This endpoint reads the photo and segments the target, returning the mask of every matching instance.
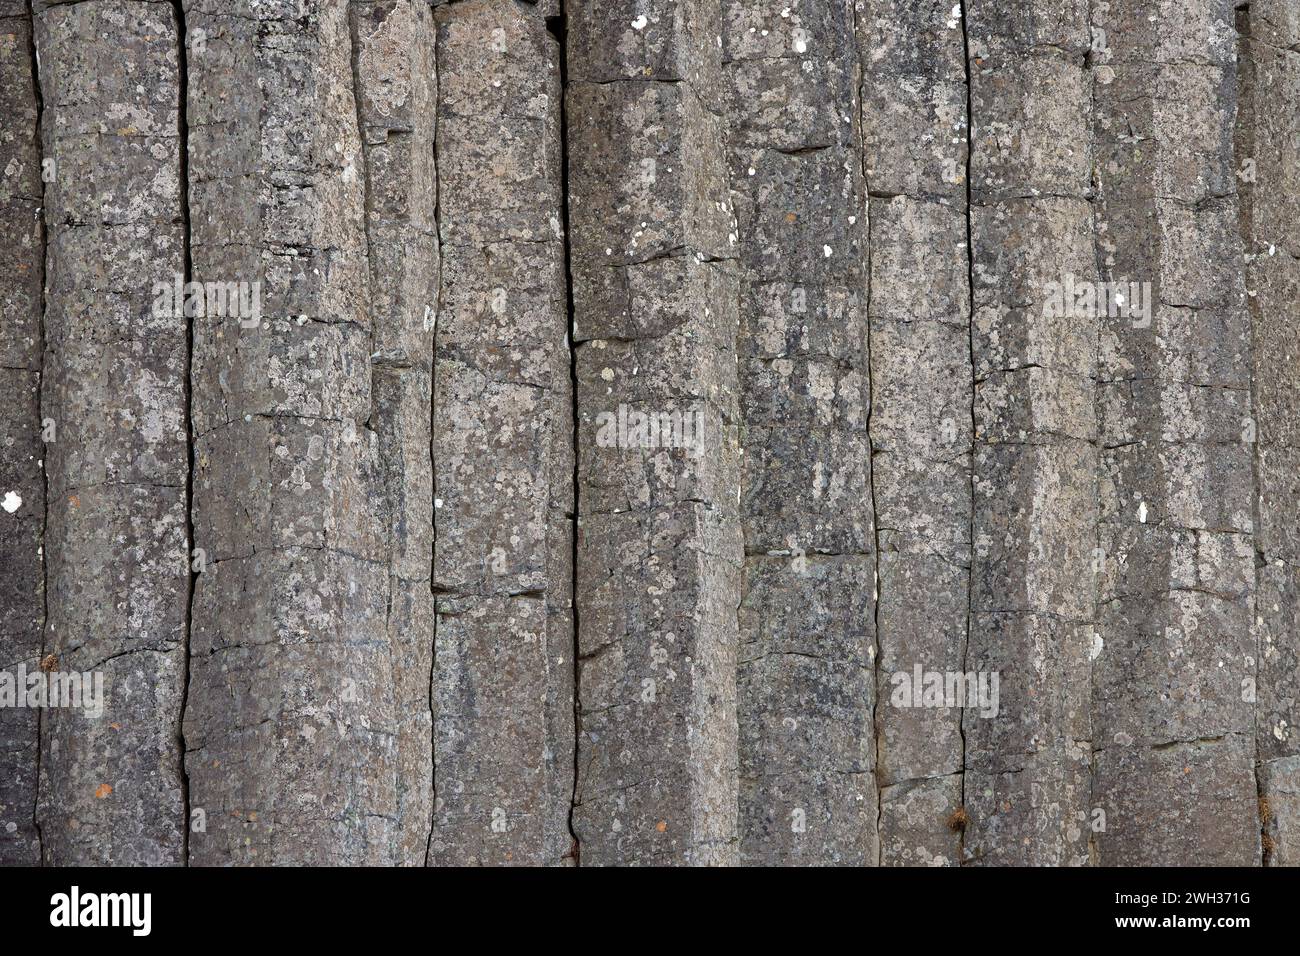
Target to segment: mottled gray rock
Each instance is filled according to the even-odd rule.
[[[1091,202],[1092,133],[1090,129],[1087,4],[1036,2],[1012,9],[994,3],[969,3],[965,30],[971,116],[970,197],[974,456],[970,620],[964,670],[1000,675],[997,716],[964,709],[966,831],[963,841],[964,858],[978,863],[1076,865],[1088,860],[1087,806],[1091,744],[1089,689],[1091,623],[1096,617],[1093,554],[1097,515],[1094,384],[1098,323],[1093,315],[1058,314],[1051,306],[1053,284],[1096,281]]]
[[[1261,780],[1272,779],[1278,788],[1288,787],[1289,759],[1300,753],[1300,559],[1297,477],[1300,472],[1300,385],[1293,369],[1300,350],[1300,328],[1296,321],[1296,304],[1300,299],[1300,243],[1294,233],[1300,213],[1300,166],[1294,146],[1300,133],[1300,58],[1294,48],[1300,41],[1300,12],[1294,4],[1269,0],[1237,13],[1237,28],[1241,36],[1235,177],[1240,199],[1240,226],[1244,249],[1253,360],[1252,411],[1236,417],[1236,431],[1254,439],[1255,493],[1255,545],[1258,702],[1254,713],[1259,760],[1264,761]],[[1279,801],[1273,831],[1279,847],[1266,858],[1275,865],[1295,865],[1293,804]]]
[[[191,806],[207,825],[189,836],[190,861],[197,864],[385,864],[423,861],[414,831],[427,829],[427,794],[409,794],[425,770],[408,743],[428,708],[419,674],[395,676],[395,668],[427,666],[427,651],[392,640],[404,614],[428,623],[410,591],[423,585],[404,547],[418,548],[418,510],[410,515],[415,542],[402,542],[382,503],[420,485],[418,456],[420,396],[411,422],[393,422],[402,397],[371,383],[392,369],[372,367],[371,355],[406,355],[418,369],[421,331],[412,329],[410,294],[391,273],[395,254],[381,228],[392,223],[386,196],[367,207],[367,166],[358,123],[391,91],[373,92],[358,111],[354,94],[368,48],[353,49],[346,3],[309,3],[295,11],[203,1],[187,5],[189,187],[193,272],[197,281],[260,282],[261,318],[206,314],[193,320],[194,534],[204,568],[195,581],[188,704],[184,724]],[[386,295],[372,300],[368,226],[388,255],[375,263]]]
[[[1259,866],[1261,836],[1256,780],[1251,766],[1254,738],[1233,733],[1222,737],[1157,746],[1109,745],[1095,754],[1094,798],[1105,812],[1106,830],[1095,835],[1099,860],[1106,865],[1152,865]]]
[[[1297,865],[1300,861],[1300,378],[1300,246],[1300,0],[826,0],[0,0],[0,671],[97,670],[107,683],[104,716],[0,705],[0,863],[492,865]],[[187,278],[200,284],[203,308],[178,309]]]
[[[572,585],[573,431],[563,225],[559,48],[535,10],[509,3],[473,0],[438,9],[438,203],[443,262],[435,373],[434,450],[437,542],[434,575],[438,610],[434,696],[437,799],[429,862],[438,865],[559,865],[575,858],[568,822],[573,792],[573,676]]]
[[[35,40],[41,66],[44,154],[54,172],[44,190],[48,240],[42,414],[55,422],[56,438],[46,446],[49,497],[46,539],[49,607],[44,645],[63,671],[102,672],[106,699],[102,718],[92,719],[72,708],[52,708],[43,714],[39,818],[46,860],[54,863],[171,864],[183,862],[183,777],[178,733],[184,681],[188,576],[187,557],[186,324],[183,317],[155,306],[156,282],[168,288],[185,269],[180,176],[178,26],[170,4],[111,3],[37,6]]]
[[[1258,863],[1258,822],[1253,773],[1254,680],[1258,637],[1253,625],[1255,589],[1252,447],[1246,440],[1251,346],[1237,218],[1233,146],[1235,83],[1232,5],[1218,0],[1163,6],[1155,17],[1128,4],[1093,10],[1093,32],[1106,40],[1094,53],[1098,265],[1105,278],[1150,282],[1150,323],[1119,316],[1102,317],[1099,331],[1100,589],[1093,690],[1094,745],[1098,750],[1093,801],[1106,813],[1107,829],[1095,835],[1098,861],[1104,864]]]
[[[566,94],[576,366],[579,529],[576,603],[579,653],[579,726],[574,826],[585,865],[734,863],[737,857],[736,645],[742,548],[738,509],[740,460],[737,433],[737,278],[731,262],[736,239],[717,98],[718,50],[706,41],[722,32],[716,4],[653,2],[612,18],[600,3],[569,3],[569,88]],[[652,430],[634,414],[671,426]]]
[[[43,361],[41,328],[44,245],[38,103],[31,21],[23,8],[0,5],[0,317],[0,495],[4,509],[0,516],[0,618],[5,624],[0,640],[0,670],[17,677],[19,664],[32,673],[39,665],[44,619],[44,566],[45,482],[40,407],[40,378]],[[40,861],[40,845],[34,815],[37,791],[39,711],[25,708],[0,708],[0,865],[29,865]]]
[[[435,212],[438,195],[433,142],[437,117],[436,30],[431,10],[417,0],[355,0],[350,9],[356,96],[365,164],[367,240],[371,273],[371,311],[373,326],[371,426],[377,434],[389,563],[387,629],[392,671],[391,718],[396,734],[394,863],[423,866],[428,853],[433,811],[433,709],[431,680],[435,635],[435,611],[432,584],[433,532],[432,403],[433,323],[438,300],[439,260]]]
[[[740,861],[749,864],[875,864],[876,860],[873,716],[875,548],[867,422],[870,408],[864,307],[866,215],[860,139],[857,52],[852,5],[843,1],[805,10],[784,3],[723,1],[722,49],[730,183],[740,270],[739,402],[743,461],[739,499],[745,546],[737,675],[740,777]]]
[[[947,707],[925,707],[893,693],[916,671],[955,672],[963,670],[969,618],[972,392],[966,178],[968,128],[963,38],[949,4],[874,0],[858,3],[858,42],[862,65],[864,162],[869,201],[871,420],[873,491],[880,532],[876,733],[880,790],[880,862],[885,865],[958,865],[961,833],[946,822],[961,805],[963,757],[960,711]]]

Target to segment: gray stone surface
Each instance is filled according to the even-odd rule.
[[[722,46],[729,170],[740,278],[740,327],[737,345],[742,448],[740,506],[745,545],[737,674],[740,778],[739,789],[740,861],[746,864],[873,864],[877,861],[874,715],[875,534],[868,425],[870,397],[864,293],[866,284],[866,208],[861,146],[857,48],[852,5],[843,1],[796,10],[784,2],[724,0]]]
[[[206,830],[190,834],[191,864],[380,864],[423,862],[415,830],[427,839],[428,795],[407,796],[426,769],[406,740],[427,734],[427,693],[419,693],[423,678],[400,670],[428,665],[428,645],[415,652],[392,634],[429,623],[417,600],[422,571],[404,548],[418,549],[419,511],[409,512],[407,529],[394,529],[386,505],[420,483],[410,445],[419,441],[420,420],[392,421],[402,403],[400,376],[380,359],[407,356],[417,382],[423,349],[408,313],[417,309],[389,272],[408,264],[382,230],[393,223],[392,197],[372,194],[359,123],[378,138],[382,119],[364,120],[402,96],[389,85],[356,103],[355,90],[373,77],[370,25],[358,23],[355,51],[346,3],[308,3],[298,15],[257,4],[244,9],[205,0],[187,6],[189,191],[194,276],[200,281],[261,282],[261,322],[206,314],[193,322],[194,536],[206,565],[195,581],[185,733],[191,807],[206,817]],[[375,259],[376,281],[367,255],[370,233],[388,256]],[[402,77],[420,70],[394,63],[384,67]],[[385,187],[400,193],[402,172],[395,171]],[[387,294],[372,298],[372,280]]]
[[[1144,329],[1123,316],[1103,318],[1098,329],[1099,546],[1102,561],[1096,629],[1102,641],[1093,669],[1093,743],[1098,752],[1092,802],[1106,811],[1108,829],[1095,835],[1096,860],[1103,864],[1259,863],[1253,692],[1257,659],[1254,479],[1250,441],[1251,331],[1242,263],[1233,144],[1237,81],[1233,5],[1214,0],[1162,7],[1154,20],[1131,3],[1093,10],[1093,29],[1105,32],[1105,50],[1094,55],[1097,262],[1103,276],[1151,282],[1151,320]]]
[[[0,497],[6,502],[0,517],[0,669],[17,677],[19,663],[30,673],[39,666],[44,618],[45,453],[41,439],[40,382],[43,360],[41,323],[44,247],[38,101],[32,45],[32,23],[25,10],[0,5],[0,317]],[[34,811],[37,791],[39,710],[14,708],[0,709],[0,865],[36,864],[41,859]]]
[[[433,321],[438,301],[439,253],[435,213],[438,194],[434,150],[437,115],[436,28],[431,10],[417,0],[357,0],[350,7],[355,92],[365,165],[367,242],[369,251],[372,329],[372,407],[369,422],[377,435],[388,565],[387,636],[393,685],[389,707],[396,736],[394,863],[423,866],[428,854],[433,808],[433,726],[432,675],[435,632],[435,605],[432,590],[433,522],[432,413]]]
[[[186,323],[183,317],[154,308],[154,283],[172,284],[185,262],[180,179],[178,25],[170,4],[106,3],[36,6],[35,35],[43,97],[43,148],[54,174],[46,185],[44,214],[48,239],[41,412],[56,424],[56,439],[45,446],[48,488],[46,653],[57,657],[59,671],[102,673],[106,698],[102,717],[93,720],[77,709],[51,708],[42,714],[40,799],[37,810],[45,859],[51,863],[174,864],[183,862],[183,784],[179,732],[184,685],[188,578],[187,559]]]
[[[0,683],[0,864],[338,865],[1300,865],[1300,312],[1300,0],[402,0],[0,0],[0,677],[48,668],[103,676],[105,713],[14,707]],[[208,307],[178,311],[166,294],[196,280]]]
[[[716,3],[622,5],[622,17],[593,2],[568,3],[568,89],[566,95],[575,341],[579,521],[576,583],[579,723],[574,825],[583,865],[733,863],[738,858],[736,669],[742,557],[736,342],[739,324],[735,231],[717,83],[720,50],[707,41],[723,31]],[[622,425],[621,411],[692,422],[692,434],[651,435]],[[614,416],[614,427],[601,436],[601,416]]]
[[[964,709],[966,827],[963,838],[964,859],[981,864],[1077,865],[1088,861],[1088,829],[1079,825],[1087,810],[1090,759],[1089,686],[1091,621],[1096,617],[1093,560],[1097,515],[1094,386],[1098,323],[1093,316],[1056,316],[1046,307],[1052,282],[1096,280],[1090,180],[1092,161],[1086,4],[1036,2],[1012,9],[988,2],[967,4],[966,40],[971,108],[970,208],[974,435],[971,612],[964,669],[1001,675],[997,716]]]
[[[882,865],[958,865],[961,833],[945,823],[961,804],[963,757],[960,711],[916,706],[893,695],[895,675],[963,670],[968,633],[970,572],[972,389],[966,175],[968,130],[963,37],[946,4],[884,1],[859,4],[858,43],[862,62],[863,158],[869,201],[871,416],[874,497],[880,528],[876,735],[881,806],[880,838]]]
[[[561,100],[558,45],[536,12],[514,4],[474,0],[438,10],[438,203],[443,268],[435,371],[434,426],[437,624],[434,696],[437,801],[429,862],[436,865],[559,865],[576,859],[568,821],[573,792],[573,675],[572,586],[573,430],[563,222]]]

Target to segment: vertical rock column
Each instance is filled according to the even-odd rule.
[[[23,0],[4,0],[0,5],[0,334],[0,514],[0,667],[15,685],[15,693],[25,693],[26,683],[18,685],[19,665],[28,673],[36,673],[40,661],[44,610],[45,452],[42,445],[40,382],[42,366],[42,302],[44,245],[38,80],[32,42],[32,20]],[[0,708],[0,865],[30,865],[40,862],[40,844],[33,817],[37,790],[39,711],[16,705],[17,699]]]
[[[434,643],[434,601],[431,585],[433,534],[433,478],[431,457],[433,330],[437,304],[439,268],[435,216],[437,193],[434,147],[437,99],[434,20],[431,9],[421,0],[355,0],[350,8],[356,92],[365,163],[367,235],[370,256],[373,333],[371,426],[378,435],[389,563],[387,621],[393,683],[391,701],[396,736],[396,864],[424,865],[432,818],[432,723],[431,674]]]
[[[183,862],[183,784],[179,729],[184,688],[189,570],[187,556],[186,320],[167,296],[185,270],[181,172],[179,25],[171,4],[122,2],[36,5],[36,45],[42,66],[44,154],[50,171],[45,193],[48,240],[42,414],[54,422],[54,439],[46,446],[48,484],[46,653],[57,656],[57,671],[101,673],[106,701],[97,720],[77,709],[52,708],[43,712],[39,817],[47,861],[58,864],[164,865]]]
[[[579,726],[574,826],[584,864],[708,864],[737,862],[736,653],[743,545],[739,519],[740,470],[737,434],[737,239],[728,188],[723,125],[719,116],[721,26],[717,4],[580,0],[567,4],[569,83],[566,98],[578,428],[578,564]]]
[[[1090,310],[1061,307],[1055,291],[1096,280],[1092,209],[1088,5],[1044,0],[1013,6],[978,0],[955,12],[948,26],[965,32],[970,96],[970,199],[974,453],[971,618],[965,668],[983,680],[998,677],[998,700],[988,710],[969,702],[963,711],[966,828],[962,860],[986,864],[1077,865],[1089,861],[1088,812],[1091,752],[1089,685],[1095,612],[1094,551],[1097,533],[1095,369],[1098,321]]]
[[[564,249],[559,50],[540,15],[512,1],[474,0],[438,8],[438,163],[442,282],[436,341],[434,425],[437,627],[435,690],[436,810],[429,862],[447,865],[559,864],[573,853],[568,824],[573,782],[572,479],[572,407]]]
[[[873,477],[880,538],[878,636],[880,650],[877,711],[881,862],[887,865],[956,865],[961,837],[947,822],[962,803],[963,745],[960,710],[926,707],[913,684],[917,664],[926,672],[958,672],[964,668],[969,608],[972,419],[967,232],[967,95],[962,31],[951,15],[951,3],[876,0],[858,5],[858,28],[863,70],[862,102],[865,176],[870,194],[870,291]]]
[[[1097,859],[1104,865],[1251,865],[1260,861],[1260,825],[1253,765],[1255,705],[1245,682],[1256,677],[1255,574],[1251,326],[1244,285],[1233,146],[1236,76],[1233,4],[1224,0],[1155,5],[1128,1],[1093,7],[1098,205],[1097,237],[1102,274],[1111,281],[1150,282],[1150,321],[1108,316],[1101,324],[1099,388],[1102,453],[1100,475],[1102,585],[1093,681],[1096,772],[1093,803],[1105,813],[1106,830],[1096,835]]]
[[[852,3],[838,2],[794,8],[783,0],[758,3],[725,0],[723,44],[730,174],[741,266],[739,364],[742,453],[741,517],[745,548],[737,675],[740,861],[749,864],[876,864],[877,807],[873,726],[875,535],[867,422],[869,409],[866,312],[866,212],[859,131],[858,66]]]
[[[402,813],[420,814],[398,796],[397,774],[404,765],[403,735],[410,731],[393,712],[409,703],[409,674],[394,682],[394,662],[407,652],[390,643],[390,580],[399,579],[389,554],[384,489],[401,483],[396,459],[381,465],[380,451],[397,440],[390,402],[372,406],[372,377],[382,377],[384,349],[399,338],[387,315],[380,335],[372,327],[363,154],[354,94],[347,4],[309,1],[291,18],[261,4],[198,0],[188,5],[189,185],[194,279],[206,283],[250,283],[261,309],[207,310],[193,318],[194,527],[198,554],[191,637],[191,679],[184,730],[194,823],[189,858],[195,864],[389,864],[410,854]]]
[[[1300,5],[1291,0],[1259,0],[1236,12],[1239,41],[1239,108],[1235,162],[1246,263],[1246,284],[1252,321],[1256,531],[1258,692],[1255,726],[1265,865],[1300,866],[1300,512],[1300,384],[1294,371],[1300,358],[1300,241],[1296,240],[1300,209]]]

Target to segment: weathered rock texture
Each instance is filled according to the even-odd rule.
[[[21,3],[0,3],[0,490],[5,502],[0,524],[0,667],[14,671],[19,664],[34,672],[40,664],[44,615],[45,474],[41,439],[42,299],[44,257],[42,147],[39,140],[40,96],[37,85],[31,20]],[[37,794],[39,710],[11,707],[0,710],[0,864],[34,864],[41,860],[34,808]]]
[[[0,0],[0,863],[183,865],[1300,865],[1300,0],[598,0]],[[103,679],[102,708],[27,694],[74,671]]]
[[[186,268],[183,191],[182,82],[179,21],[171,4],[119,1],[37,6],[33,25],[43,107],[40,123],[49,181],[45,189],[46,255],[41,412],[56,428],[45,445],[47,610],[43,648],[60,671],[102,673],[109,706],[97,720],[76,709],[52,707],[42,712],[37,817],[48,862],[158,865],[184,862],[184,778],[179,730],[186,683],[189,576],[187,550],[189,456],[186,319],[154,301]]]
[[[437,55],[441,80],[437,106],[438,222],[442,246],[442,279],[437,317],[434,402],[435,587],[437,603],[434,682],[436,803],[429,863],[454,865],[557,864],[574,856],[568,822],[573,790],[573,638],[572,591],[573,425],[563,213],[560,49],[539,15],[519,5],[473,0],[437,11]]]

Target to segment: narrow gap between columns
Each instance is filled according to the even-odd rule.
[[[966,674],[972,629],[974,592],[976,489],[975,470],[977,457],[976,364],[974,343],[975,279],[972,216],[972,171],[974,147],[971,63],[969,36],[969,0],[960,0],[961,33],[963,48],[963,64],[966,88],[966,123],[965,200],[966,247],[968,271],[968,341],[971,381],[970,423],[971,427],[969,544],[970,548],[967,595],[968,601],[965,637],[962,649],[961,671]],[[953,818],[958,821],[958,866],[966,864],[966,831],[970,824],[966,809],[966,740],[964,716],[960,716],[958,726],[962,747],[960,799],[959,809]]]
[[[182,310],[186,321],[186,351],[184,385],[184,414],[187,449],[187,467],[185,491],[185,511],[186,563],[188,574],[184,627],[184,664],[182,689],[176,734],[179,751],[179,771],[183,812],[181,846],[182,865],[189,866],[189,838],[191,823],[190,784],[186,763],[186,744],[183,724],[188,702],[190,683],[190,656],[192,617],[197,573],[194,568],[193,480],[195,464],[194,431],[192,417],[192,377],[194,342],[194,320],[187,310]],[[178,119],[179,191],[184,263],[184,282],[186,289],[193,278],[189,200],[188,127],[187,105],[188,97],[187,30],[183,0],[173,0],[178,36]]]
[[[1237,35],[1236,85],[1237,99],[1234,138],[1234,168],[1239,171],[1255,151],[1255,84],[1250,3],[1242,3],[1234,8],[1234,24]],[[1251,447],[1252,539],[1256,576],[1254,600],[1259,600],[1259,572],[1266,568],[1267,561],[1259,535],[1261,530],[1261,471],[1256,370],[1256,331],[1261,307],[1258,299],[1246,296],[1246,305],[1250,319],[1250,347],[1251,363],[1249,372],[1250,426],[1254,440]],[[1263,786],[1259,745],[1259,648],[1257,643],[1255,649],[1255,698],[1252,704],[1252,722],[1255,745],[1253,758],[1260,834],[1261,866],[1268,866],[1274,849],[1274,841],[1268,830],[1272,813]],[[1254,208],[1250,191],[1238,188],[1238,226],[1246,266],[1245,281],[1249,284],[1254,252]],[[1252,608],[1251,621],[1258,621],[1258,614]]]
[[[1089,107],[1088,118],[1090,142],[1094,160],[1091,175],[1090,225],[1096,277],[1101,282],[1105,271],[1101,247],[1098,242],[1098,223],[1102,200],[1102,184],[1095,164],[1096,148],[1095,119],[1097,115],[1094,42],[1093,38],[1094,20],[1093,3],[1089,1],[1087,19],[1089,48],[1083,61],[1089,93]],[[1096,472],[1094,476],[1094,555],[1103,554],[1101,521],[1102,509],[1100,475],[1104,454],[1103,428],[1097,398],[1101,364],[1101,337],[1098,333],[1093,359],[1094,416],[1096,420],[1097,449]],[[1094,697],[1095,663],[1090,661],[1088,671],[1088,690],[1087,705],[1089,709],[1088,772],[1088,814],[1096,805],[1095,792],[1097,769],[1097,749],[1091,713]],[[1096,636],[1101,629],[1101,582],[1094,562],[1093,583],[1093,631]],[[1099,865],[1100,855],[1096,831],[1089,827],[1088,852],[1090,865]]]
[[[438,488],[435,460],[436,429],[437,319],[441,312],[442,298],[441,161],[438,153],[440,138],[438,119],[441,101],[441,82],[438,72],[438,24],[434,19],[432,36],[434,65],[433,120],[433,184],[434,194],[433,223],[438,261],[438,281],[435,294],[431,317],[426,314],[425,328],[429,330],[429,383],[430,393],[429,456],[431,488],[433,500],[430,511],[432,540],[429,584],[432,606],[432,642],[428,688],[428,708],[430,716],[431,807],[424,865],[429,868],[432,857],[432,840],[436,826],[437,804],[437,732],[435,706],[435,687],[437,664],[437,635],[439,619],[438,607],[439,593],[436,576]]]
[[[872,425],[875,408],[875,389],[871,330],[872,280],[872,219],[870,209],[870,191],[866,166],[864,121],[862,105],[863,65],[859,54],[855,87],[857,93],[855,146],[860,168],[864,225],[864,300],[862,314],[865,326],[865,340],[868,406],[866,420],[868,447],[869,488],[874,546],[873,563],[873,646],[871,650],[873,693],[871,716],[873,751],[873,777],[877,798],[875,829],[876,849],[876,866],[884,864],[884,848],[882,839],[883,787],[880,781],[880,729],[879,725],[881,640],[880,635],[880,604],[881,588],[880,565],[880,523],[875,484],[876,470],[874,463],[875,451],[872,436]],[[857,3],[852,7],[854,40],[860,44]]]
[[[571,592],[571,604],[574,732],[573,743],[573,784],[568,821],[572,843],[570,853],[575,866],[580,865],[580,842],[574,827],[574,815],[578,794],[579,745],[581,730],[580,689],[578,581],[580,524],[579,517],[579,422],[577,360],[571,255],[569,206],[569,140],[566,96],[568,87],[567,60],[567,4],[562,4],[560,15],[546,18],[546,27],[557,42],[560,89],[561,193],[561,210],[564,250],[566,299],[568,323],[566,337],[569,349],[572,422],[573,471],[572,475]]]
[[[35,41],[36,23],[32,0],[27,0],[29,27],[28,37],[32,79],[37,116],[34,131],[35,144],[41,157],[41,202],[36,214],[40,237],[38,254],[41,260],[39,299],[39,336],[41,355],[37,381],[37,423],[42,433],[42,456],[43,508],[40,551],[42,608],[38,660],[43,661],[45,656],[45,635],[49,617],[48,574],[48,542],[47,538],[49,507],[48,452],[44,438],[45,334],[46,290],[46,251],[48,243],[45,215],[45,172],[43,130],[44,101],[40,79],[40,65]],[[43,708],[37,708],[36,757],[32,815],[37,839],[39,864],[46,863],[42,825],[39,816],[39,803],[42,757]]]

